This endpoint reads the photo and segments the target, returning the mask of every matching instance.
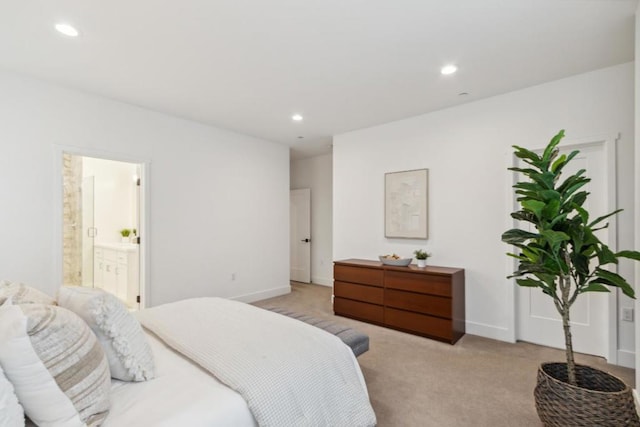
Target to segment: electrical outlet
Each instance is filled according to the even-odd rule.
[[[629,307],[625,308],[622,308],[622,320],[624,321],[633,322],[634,320],[634,309]]]

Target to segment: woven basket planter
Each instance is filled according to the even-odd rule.
[[[584,365],[576,365],[576,374],[578,386],[572,386],[567,383],[567,372],[566,363],[543,363],[538,369],[537,383],[534,393],[537,412],[545,426],[599,426],[603,427],[640,426],[640,420],[636,411],[632,390],[622,380],[605,372]]]

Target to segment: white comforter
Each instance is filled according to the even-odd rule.
[[[335,336],[302,322],[239,302],[216,298],[200,298],[173,303],[141,311],[138,316],[143,326],[159,336],[164,342],[209,371],[225,384],[243,396],[260,426],[373,426],[376,420],[357,364],[350,349]]]

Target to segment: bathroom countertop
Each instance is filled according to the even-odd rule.
[[[97,242],[93,245],[96,247],[121,251],[132,252],[138,252],[139,244],[129,243],[105,242],[101,242],[99,243]]]

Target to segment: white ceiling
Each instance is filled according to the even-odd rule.
[[[163,112],[289,145],[294,158],[329,152],[332,135],[412,116],[588,71],[633,60],[634,14],[639,0],[185,0],[178,1],[138,0],[88,1],[84,0],[1,0],[0,5],[0,67]],[[82,35],[74,40],[56,33],[52,26],[61,20],[76,26]],[[438,69],[446,63],[456,63],[460,70],[453,76],[441,76]],[[291,115],[297,111],[305,116],[303,122],[292,122]]]

